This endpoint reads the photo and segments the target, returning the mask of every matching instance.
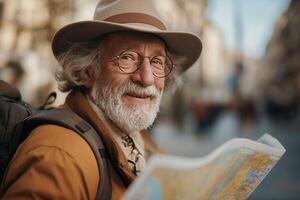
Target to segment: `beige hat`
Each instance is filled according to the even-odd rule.
[[[200,55],[202,48],[202,44],[199,38],[194,34],[186,32],[181,32],[167,31],[167,29],[154,7],[152,0],[100,0],[95,10],[94,19],[89,21],[82,21],[70,24],[60,29],[54,36],[52,43],[52,49],[56,58],[60,54],[68,50],[72,44],[98,38],[104,34],[116,31],[134,31],[154,34],[155,35],[163,39],[166,43],[168,49],[171,53],[182,56],[186,58],[180,71],[183,72],[192,65],[193,65]]]

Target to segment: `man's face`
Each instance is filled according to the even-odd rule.
[[[146,34],[128,33],[115,33],[108,35],[104,42],[103,53],[102,51],[100,62],[101,67],[100,74],[95,76],[92,89],[92,97],[94,101],[116,125],[124,131],[129,133],[135,131],[139,131],[147,128],[152,125],[159,109],[160,101],[164,88],[165,78],[158,78],[153,75],[149,58],[159,55],[166,56],[165,46],[162,40],[154,36]],[[129,74],[125,74],[121,71],[112,58],[118,55],[125,50],[131,50],[140,54],[143,58],[139,68],[135,73]]]

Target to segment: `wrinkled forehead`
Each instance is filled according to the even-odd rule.
[[[165,55],[166,53],[166,46],[164,41],[159,37],[152,34],[136,32],[128,32],[123,31],[121,32],[116,32],[110,33],[105,36],[104,35],[103,41],[105,48],[105,50],[109,52],[107,53],[113,54],[121,50],[126,49],[142,50],[147,47],[151,50],[152,53],[161,54]]]

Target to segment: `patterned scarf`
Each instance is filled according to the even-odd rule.
[[[146,164],[145,155],[144,145],[143,141],[139,132],[138,132],[128,135],[124,135],[121,137],[119,136],[115,137],[116,140],[119,145],[123,151],[127,159],[129,165],[133,173],[137,176],[138,176]]]

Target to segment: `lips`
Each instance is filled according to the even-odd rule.
[[[145,94],[131,93],[126,93],[125,95],[136,98],[145,99],[150,98],[154,98],[154,96],[152,95]]]
[[[122,97],[122,100],[124,104],[131,105],[144,105],[148,104],[153,101],[155,96],[153,95],[143,93],[131,92],[127,92],[129,93],[125,93]]]

